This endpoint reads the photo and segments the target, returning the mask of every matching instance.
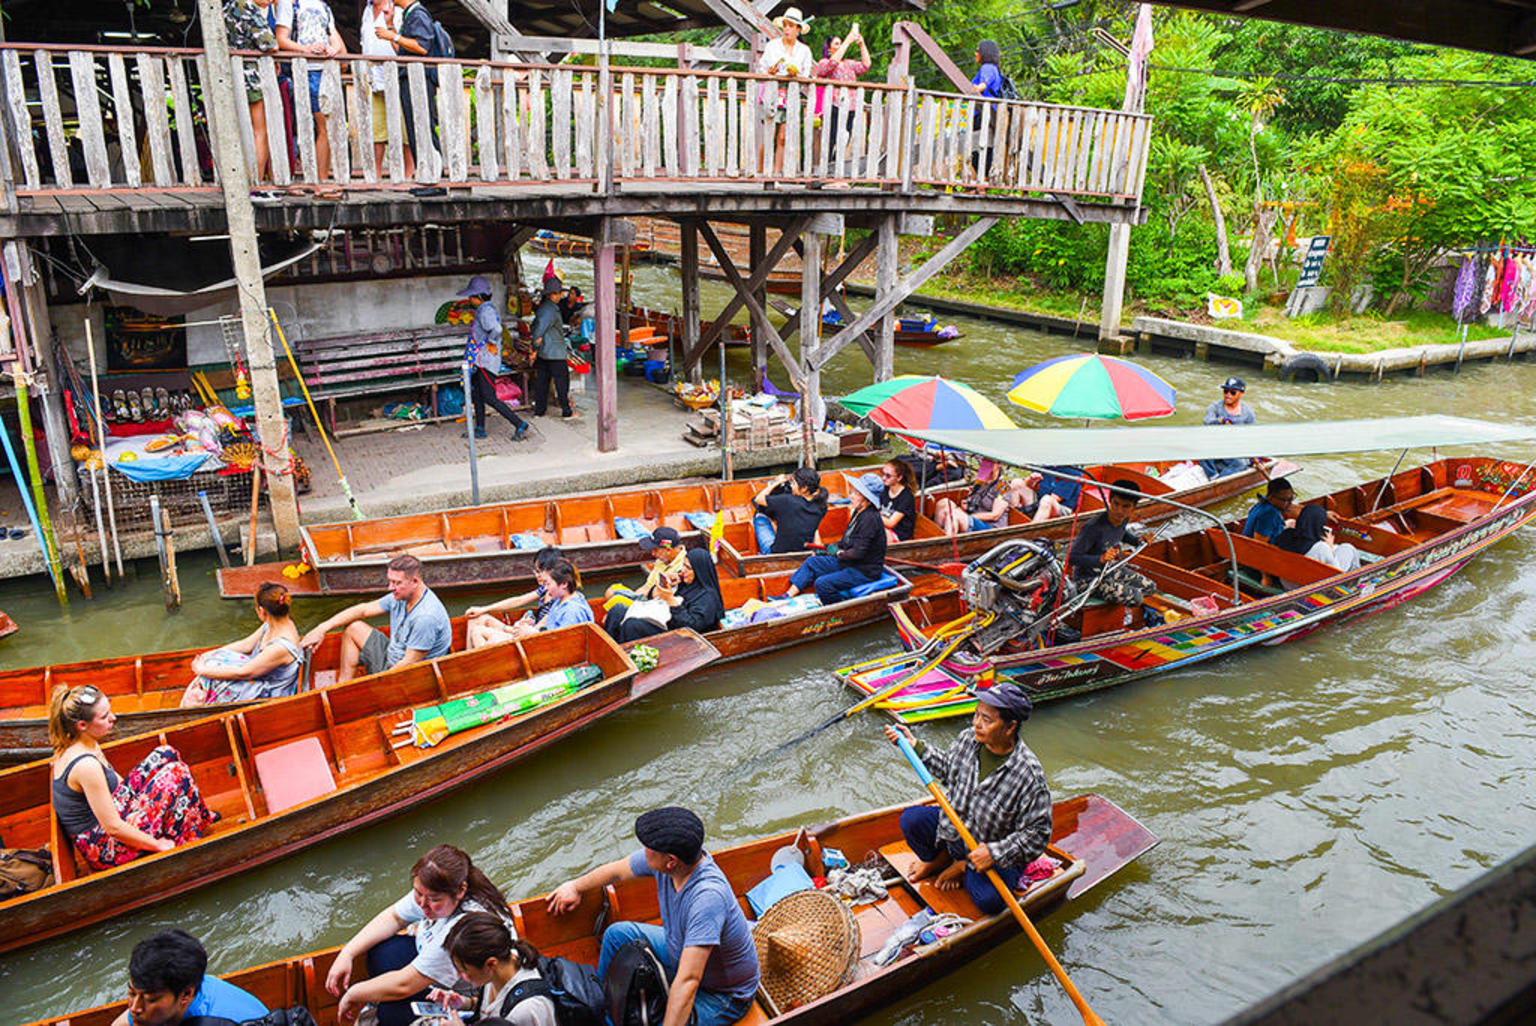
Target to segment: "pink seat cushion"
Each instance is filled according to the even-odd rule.
[[[336,784],[323,748],[317,738],[307,737],[296,741],[260,752],[254,758],[257,777],[265,794],[269,813],[274,814],[336,790]]]

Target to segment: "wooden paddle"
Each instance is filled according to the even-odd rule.
[[[1004,882],[994,867],[984,873],[1044,959],[1051,971],[1079,1011],[1088,1026],[1104,1026],[1104,1022],[1089,1006],[1036,929],[1008,886]],[[924,785],[954,826],[967,850],[971,851],[978,847],[978,843],[905,736],[897,730],[897,744]]]

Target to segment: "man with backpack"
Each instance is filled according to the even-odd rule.
[[[404,9],[399,30],[384,29],[380,31],[381,38],[391,42],[400,55],[439,58],[453,58],[456,51],[451,37],[420,0],[413,0]],[[417,161],[438,159],[434,141],[438,132],[436,95],[438,86],[438,70],[436,65],[426,65],[424,72],[429,137],[424,150],[417,141],[412,91],[407,67],[402,66],[399,71],[402,115],[409,145]]]
[[[635,835],[643,847],[627,858],[605,864],[554,890],[547,903],[551,915],[563,915],[579,907],[582,893],[644,876],[655,878],[662,926],[626,921],[614,922],[603,933],[597,977],[604,979],[616,955],[637,941],[650,947],[670,978],[663,1026],[684,1026],[695,1012],[697,1026],[729,1026],[745,1016],[759,984],[759,963],[750,927],[723,872],[703,848],[704,826],[696,813],[676,806],[653,809],[635,819]]]

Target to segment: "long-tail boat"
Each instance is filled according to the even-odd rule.
[[[801,1026],[838,1026],[908,995],[972,961],[1018,932],[1011,914],[983,915],[962,890],[939,890],[927,881],[914,885],[902,880],[889,885],[887,897],[851,907],[858,930],[858,953],[848,980],[818,999],[781,1009],[763,988],[740,1024],[791,1023]],[[1108,799],[1090,793],[1054,803],[1050,856],[1058,864],[1050,876],[1030,883],[1018,899],[1032,919],[1041,917],[1077,899],[1157,844],[1158,838]],[[852,861],[879,860],[887,878],[901,877],[915,861],[900,832],[899,816],[905,805],[864,813],[711,852],[742,901],[751,887],[768,876],[773,854],[788,845],[799,849],[811,874],[824,875],[823,851],[834,847]],[[655,887],[650,879],[635,879],[585,895],[581,906],[564,916],[550,916],[543,894],[513,903],[516,932],[544,954],[569,958],[590,965],[598,960],[601,923],[620,919],[660,922]],[[337,1024],[337,1001],[323,985],[340,948],[334,947],[225,975],[271,1008],[304,1005],[322,1026]],[[875,958],[895,930],[925,906],[972,920],[940,940],[906,950],[886,965]],[[41,1021],[33,1026],[108,1026],[125,1006],[120,1002]],[[354,982],[368,977],[361,956],[351,971]]]
[[[203,647],[0,671],[0,766],[47,757],[47,700],[55,685],[92,684],[111,698],[117,718],[117,737],[164,730],[215,713],[255,704],[238,703],[182,708],[177,705],[192,676],[190,660],[208,648]],[[954,586],[947,578],[925,574],[916,585],[893,571],[891,586],[856,598],[712,631],[704,637],[718,651],[721,662],[770,653],[793,645],[853,629],[884,617],[889,602]],[[764,601],[787,590],[788,574],[721,579],[721,591],[727,610],[739,610],[753,600]],[[306,671],[313,688],[334,684],[340,655],[340,631],[332,633],[311,653]],[[454,617],[452,651],[464,650],[466,617]],[[605,614],[602,599],[592,599],[592,611],[600,624]],[[504,614],[507,621],[520,614]]]
[[[1147,543],[1128,563],[1154,586],[1136,606],[1098,599],[1088,590],[1069,596],[1058,557],[1009,542],[965,570],[961,589],[908,600],[891,609],[906,653],[838,671],[841,677],[866,694],[896,689],[879,705],[906,722],[971,713],[975,706],[974,687],[1005,679],[1019,685],[1037,702],[1103,688],[1194,664],[1256,644],[1272,645],[1303,637],[1329,623],[1388,610],[1448,578],[1481,553],[1536,517],[1536,486],[1531,465],[1490,458],[1455,456],[1310,500],[1328,511],[1336,540],[1356,546],[1362,565],[1350,572],[1241,534],[1241,520]],[[898,689],[898,683],[921,670],[915,681]]]
[[[677,314],[639,306],[632,306],[629,312],[631,328],[642,325],[654,328],[658,334],[678,340],[682,337],[682,318]],[[732,323],[722,328],[722,336],[728,346],[744,346],[751,344],[750,326]],[[701,335],[714,327],[714,321],[700,321]]]
[[[954,536],[947,535],[933,518],[940,500],[963,502],[969,487],[963,484],[927,487],[923,494],[912,539],[887,544],[887,559],[899,565],[905,563],[932,564],[967,560],[984,553],[1000,541],[1016,538],[1066,538],[1080,519],[1104,508],[1106,497],[1093,487],[1083,487],[1076,514],[1035,522],[1014,508],[997,528]],[[1134,519],[1150,525],[1179,515],[1181,506],[1200,508],[1220,503],[1264,483],[1268,478],[1296,473],[1298,465],[1285,461],[1260,460],[1240,472],[1184,488],[1172,488],[1161,479],[1178,461],[1161,460],[1085,466],[1084,476],[1107,483],[1130,479],[1147,498],[1140,501]],[[749,517],[745,523],[726,525],[720,564],[738,577],[794,569],[809,553],[758,555]],[[836,540],[847,525],[848,507],[831,506],[819,529],[824,540]],[[823,484],[830,486],[835,475],[823,475]]]
[[[596,626],[584,624],[444,657],[103,745],[107,760],[124,773],[160,745],[171,744],[191,767],[205,801],[220,817],[206,835],[188,844],[98,872],[85,871],[52,811],[50,790],[51,763],[43,760],[0,771],[0,834],[10,846],[51,849],[55,884],[0,903],[0,953],[42,941],[194,889],[398,813],[499,770],[598,720],[713,658],[713,648],[692,632],[674,632],[659,640],[660,666],[642,679],[626,652]],[[398,733],[415,711],[554,671],[595,667],[602,677],[530,711],[455,733],[434,747],[417,748]]]

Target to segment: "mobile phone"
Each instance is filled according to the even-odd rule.
[[[457,1010],[450,1010],[440,1003],[420,1001],[414,1001],[410,1003],[411,1012],[418,1017],[437,1017],[462,1019],[463,1013]]]

